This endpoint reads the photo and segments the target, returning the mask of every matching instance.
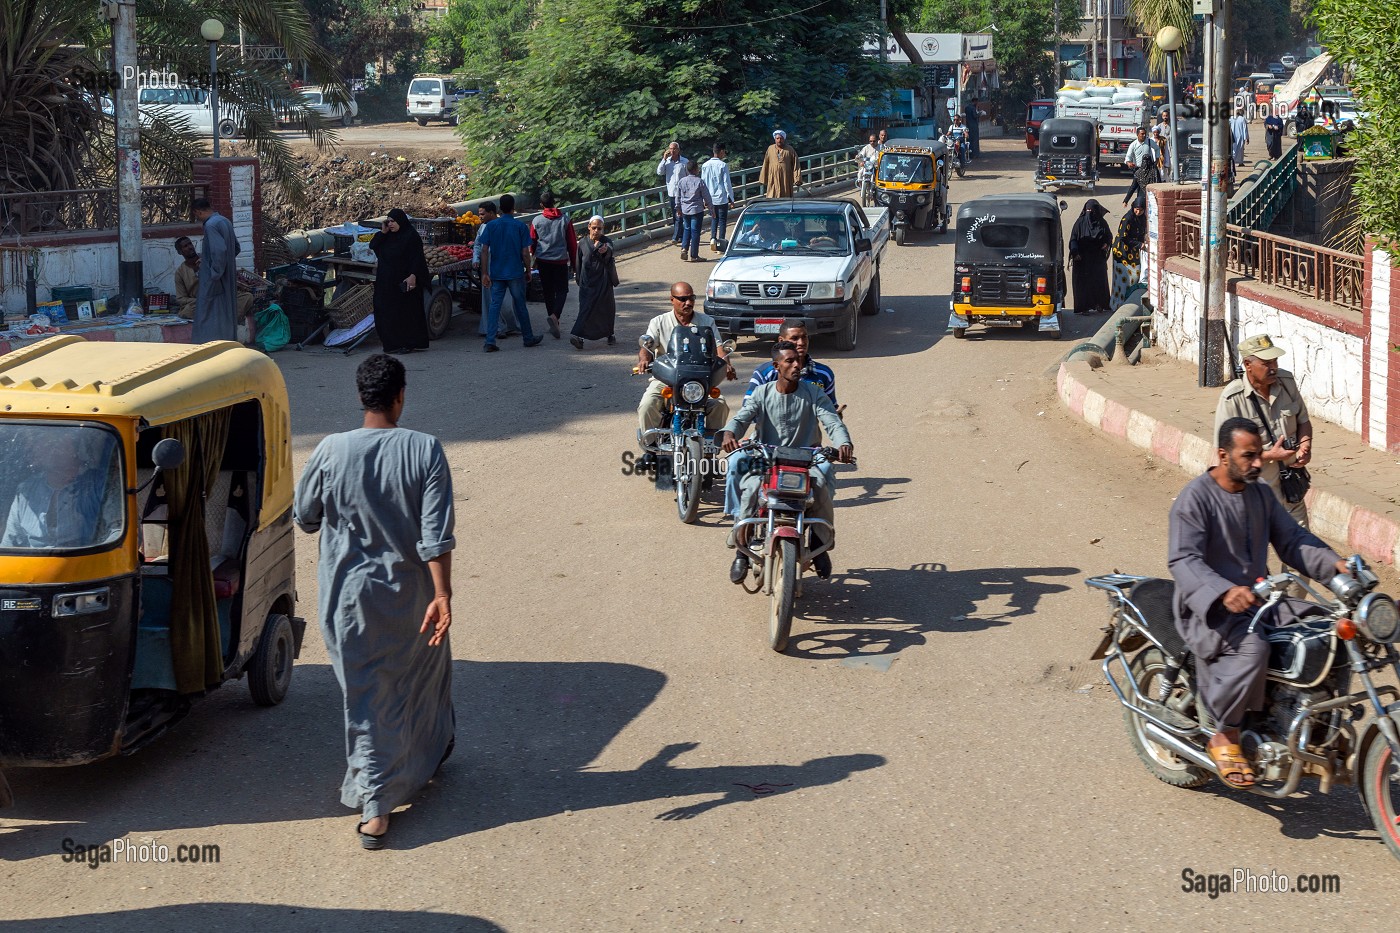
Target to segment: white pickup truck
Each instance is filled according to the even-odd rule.
[[[1096,122],[1099,128],[1100,163],[1106,165],[1122,165],[1126,160],[1127,149],[1136,138],[1136,130],[1140,127],[1150,129],[1152,101],[1145,96],[1140,100],[1115,104],[1108,98],[1091,97],[1075,104],[1062,100],[1057,102],[1055,116],[1059,118],[1073,118],[1088,119]]]
[[[725,335],[776,335],[784,319],[802,319],[813,336],[831,334],[838,350],[852,350],[856,347],[859,316],[879,313],[880,262],[890,238],[888,209],[868,212],[851,200],[759,200],[749,205],[737,219],[734,238],[727,242],[724,257],[714,266],[707,284],[704,308]]]

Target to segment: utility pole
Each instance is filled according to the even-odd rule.
[[[103,11],[112,22],[114,69],[118,76],[114,105],[116,131],[118,226],[118,277],[121,309],[124,313],[135,302],[142,308],[144,301],[144,279],[142,255],[141,168],[137,67],[136,14],[135,0],[113,0],[103,6]]]
[[[1196,0],[1196,10],[1205,14],[1206,127],[1209,170],[1203,181],[1201,271],[1202,314],[1200,321],[1198,384],[1203,387],[1223,385],[1229,380],[1225,371],[1226,313],[1226,261],[1228,250],[1226,227],[1226,188],[1231,160],[1229,34],[1233,0]]]
[[[1095,78],[1099,76],[1100,26],[1100,11],[1103,0],[1092,0],[1094,7],[1093,11],[1092,46],[1092,60],[1090,68],[1090,77]]]

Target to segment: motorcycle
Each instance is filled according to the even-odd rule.
[[[709,331],[692,325],[676,327],[665,353],[654,357],[649,366],[634,367],[633,375],[650,374],[662,382],[669,426],[649,430],[639,437],[642,447],[657,459],[656,483],[659,489],[674,484],[678,514],[682,522],[689,524],[695,522],[702,492],[713,485],[714,478],[722,474],[721,452],[714,442],[714,433],[721,426],[707,427],[705,420],[706,401],[721,396],[720,387],[729,365],[718,353],[719,348],[731,354],[736,344],[729,340],[715,348]],[[658,349],[655,339],[644,334],[637,343],[653,355]]]
[[[964,178],[967,161],[966,153],[967,143],[964,137],[953,137],[951,140],[951,149],[953,160],[953,166],[956,173],[959,178]]]
[[[1395,857],[1400,858],[1400,730],[1400,691],[1390,684],[1375,685],[1371,673],[1388,667],[1400,676],[1400,614],[1392,597],[1376,591],[1379,581],[1358,555],[1348,560],[1349,573],[1336,575],[1327,585],[1328,597],[1291,572],[1260,578],[1252,588],[1262,602],[1250,625],[1263,627],[1270,646],[1265,705],[1241,731],[1240,745],[1257,779],[1245,791],[1284,800],[1296,791],[1304,775],[1318,777],[1320,793],[1329,793],[1336,782],[1355,785],[1377,831]],[[1122,706],[1131,744],[1151,774],[1170,786],[1199,787],[1220,774],[1205,747],[1216,727],[1197,698],[1195,665],[1174,623],[1174,581],[1115,573],[1088,578],[1086,585],[1107,592],[1113,617],[1094,655]],[[1309,594],[1308,607],[1291,624],[1272,626],[1265,621],[1294,585]],[[1359,678],[1361,690],[1353,690],[1352,676]]]
[[[874,179],[876,168],[875,159],[867,157],[861,160],[859,172],[860,194],[861,207],[871,207],[874,203]]]
[[[839,461],[839,452],[832,448],[796,448],[773,446],[747,440],[739,445],[739,450],[748,452],[747,469],[761,470],[763,478],[759,493],[759,509],[756,517],[741,520],[735,524],[735,545],[747,554],[754,587],[744,586],[749,593],[764,591],[769,597],[769,644],[774,651],[785,651],[789,639],[795,600],[801,596],[803,572],[809,568],[814,558],[830,549],[830,542],[812,547],[807,531],[814,526],[832,527],[826,520],[809,517],[806,513],[813,503],[811,469],[822,463]],[[856,464],[853,456],[848,462]]]

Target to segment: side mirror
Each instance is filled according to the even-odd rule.
[[[648,334],[645,334],[638,338],[638,346],[649,351],[654,351],[656,346],[656,340]]]
[[[1062,212],[1066,211],[1068,207],[1068,204],[1066,200],[1061,199],[1058,203],[1059,210]]]
[[[152,450],[152,459],[156,468],[163,471],[176,469],[184,463],[186,452],[182,442],[174,438],[165,438],[158,442]]]
[[[858,237],[854,242],[854,248],[857,253],[867,253],[872,251],[873,247],[871,240],[865,237]]]
[[[719,239],[717,242],[718,249],[721,254],[725,253],[730,242],[726,239]]]
[[[724,350],[726,355],[732,354],[736,348],[737,344],[733,339],[728,339],[721,344],[721,348]]]

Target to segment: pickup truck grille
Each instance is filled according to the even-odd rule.
[[[739,293],[742,297],[754,299],[772,299],[783,298],[798,299],[804,297],[808,290],[808,285],[804,283],[773,283],[769,284],[749,283],[740,283],[739,288]],[[775,294],[770,291],[773,284],[779,286],[780,291]]]
[[[996,271],[980,271],[975,275],[973,297],[975,303],[1030,303],[1030,288],[1029,273],[1024,270],[998,270]]]

